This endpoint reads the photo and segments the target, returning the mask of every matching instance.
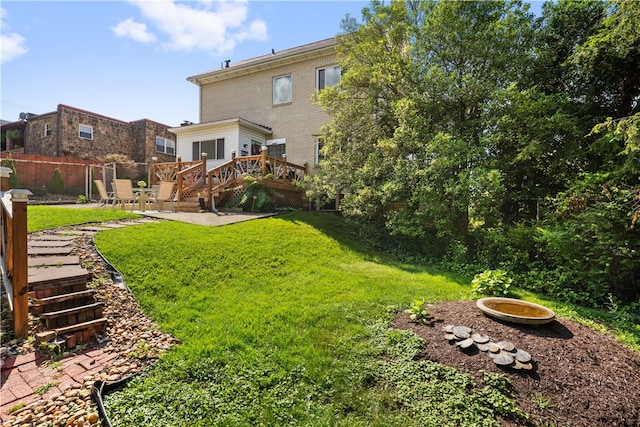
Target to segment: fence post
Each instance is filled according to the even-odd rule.
[[[282,180],[283,182],[287,182],[288,172],[287,160],[287,156],[286,153],[284,154],[282,154],[283,162],[283,173]]]
[[[16,338],[26,338],[28,331],[28,269],[27,246],[27,211],[28,197],[33,194],[28,190],[18,190],[12,189],[5,193],[10,199],[12,221],[11,222],[11,245],[8,249],[12,254],[12,274],[11,279],[13,290],[13,310],[14,334]]]

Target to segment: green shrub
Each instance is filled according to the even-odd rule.
[[[64,194],[64,181],[60,171],[57,167],[53,173],[50,181],[47,188],[50,193],[57,194]]]
[[[244,189],[244,191],[230,201],[228,205],[231,207],[242,207],[244,211],[257,212],[267,212],[273,210],[276,205],[275,199],[284,197],[283,195],[272,188],[266,185],[261,181],[271,178],[270,173],[260,180],[248,175],[244,176],[244,180],[242,184],[232,190]]]
[[[429,312],[426,304],[424,299],[416,299],[412,301],[409,309],[405,310],[405,313],[409,314],[411,321],[418,323],[426,323],[429,317]]]
[[[472,281],[472,289],[475,294],[479,294],[493,296],[504,296],[508,295],[512,280],[504,270],[486,270],[483,272],[475,275]]]
[[[20,187],[19,181],[14,163],[12,159],[5,159],[4,162],[4,166],[9,168],[13,171],[10,173],[9,180],[9,188],[12,189],[16,189]]]

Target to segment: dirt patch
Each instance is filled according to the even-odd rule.
[[[513,385],[518,406],[532,416],[531,425],[583,426],[640,426],[640,355],[619,344],[612,338],[575,322],[563,319],[557,319],[545,325],[537,326],[516,325],[496,320],[485,315],[475,306],[475,301],[441,302],[430,308],[431,321],[427,326],[410,322],[407,314],[401,313],[396,316],[393,326],[399,329],[410,329],[425,340],[425,346],[419,357],[453,367],[462,372],[481,378],[481,371],[502,372],[508,377]],[[495,342],[507,340],[531,354],[534,369],[530,371],[518,371],[512,368],[500,368],[484,353],[477,350],[464,351],[444,338],[443,326],[450,324],[467,326],[480,333],[487,335]]]

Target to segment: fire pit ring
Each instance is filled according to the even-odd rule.
[[[555,313],[551,310],[543,306],[533,303],[517,299],[498,297],[480,298],[476,303],[477,307],[487,315],[505,321],[515,323],[533,325],[539,325],[551,322],[555,317]]]

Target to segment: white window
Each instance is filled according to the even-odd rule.
[[[321,138],[316,138],[315,147],[314,146],[315,156],[315,166],[319,165],[319,161],[324,159],[325,157],[321,152],[324,143]]]
[[[275,105],[288,103],[292,102],[292,77],[290,74],[285,76],[273,77],[273,104]]]
[[[219,138],[215,139],[203,141],[197,141],[193,142],[192,149],[192,157],[193,161],[201,160],[201,153],[206,152],[209,159],[215,159],[219,160],[224,159],[225,149],[225,138]]]
[[[175,142],[172,140],[167,139],[160,137],[156,137],[156,151],[159,152],[172,155],[175,154]]]
[[[79,125],[79,137],[83,139],[93,140],[93,127],[85,125]]]
[[[336,84],[340,81],[341,77],[341,70],[339,66],[331,66],[322,68],[316,70],[316,88],[319,90],[332,86]]]
[[[52,127],[51,123],[46,123],[44,127],[44,137],[48,137],[52,135]]]

